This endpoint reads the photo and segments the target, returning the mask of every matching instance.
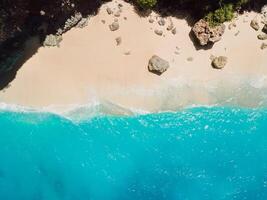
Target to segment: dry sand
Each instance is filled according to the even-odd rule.
[[[118,31],[111,32],[108,26],[116,17],[107,14],[106,7],[118,7],[115,2],[104,4],[97,15],[90,18],[88,26],[82,29],[75,28],[63,35],[63,41],[58,48],[41,47],[36,54],[26,62],[18,72],[15,79],[8,88],[0,92],[0,102],[33,107],[43,107],[53,105],[59,105],[85,104],[95,99],[114,103],[123,106],[154,111],[162,109],[175,109],[182,106],[197,104],[235,103],[245,106],[256,106],[263,103],[261,93],[265,90],[267,81],[267,49],[261,50],[260,48],[262,41],[257,40],[257,33],[249,25],[250,20],[255,17],[257,13],[248,13],[241,16],[236,21],[237,27],[226,31],[222,40],[215,44],[211,50],[197,50],[189,37],[191,28],[185,19],[171,18],[177,30],[176,36],[166,30],[170,17],[166,19],[166,24],[163,28],[157,24],[157,14],[151,13],[155,23],[148,23],[149,17],[141,17],[136,14],[132,6],[124,2],[117,1],[124,5],[119,20],[120,27]],[[148,59],[155,54],[169,61],[171,67],[161,76],[154,75],[147,70]],[[228,57],[228,65],[222,70],[212,69],[209,59],[211,55]],[[165,36],[159,36],[154,33],[155,28],[163,30]],[[121,45],[117,46],[115,39],[119,35],[122,39]],[[188,57],[192,57],[193,61],[188,61]],[[131,55],[124,55],[129,51]],[[105,19],[105,24],[100,21]],[[29,42],[35,42],[36,38]],[[239,35],[235,36],[238,31]]]

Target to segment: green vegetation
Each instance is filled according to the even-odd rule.
[[[229,21],[233,19],[234,15],[234,6],[231,4],[227,4],[216,10],[212,12],[209,12],[205,18],[209,23],[211,26],[215,26],[220,24],[226,21]]]
[[[157,4],[157,0],[137,0],[137,4],[142,8],[144,9],[148,9],[152,8]]]

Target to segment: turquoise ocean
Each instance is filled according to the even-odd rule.
[[[116,115],[94,111],[94,114],[87,117],[78,117],[76,112],[72,118],[48,112],[4,109],[0,110],[0,200],[165,200],[267,200],[267,108],[246,108],[217,106],[211,107],[200,107],[185,108],[175,112],[163,112],[146,114]]]

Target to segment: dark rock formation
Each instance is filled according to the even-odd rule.
[[[225,25],[223,24],[213,27],[209,26],[209,23],[202,19],[201,19],[193,26],[192,31],[197,40],[198,40],[199,44],[203,46],[208,44],[210,43],[214,43],[220,40],[225,30]]]

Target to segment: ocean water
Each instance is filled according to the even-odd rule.
[[[236,107],[195,107],[172,112],[166,112],[140,115],[134,114],[129,116],[104,114],[100,112],[87,117],[78,118],[76,113],[72,119],[47,112],[10,110],[4,109],[0,111],[0,200],[151,200],[263,200],[267,200],[267,109],[262,108],[254,109],[244,109]]]

